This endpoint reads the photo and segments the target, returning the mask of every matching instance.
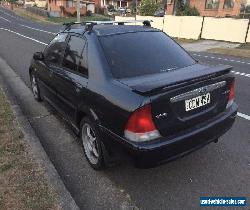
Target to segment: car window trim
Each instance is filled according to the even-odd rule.
[[[79,68],[80,61],[78,64],[77,67],[77,72],[82,75],[84,75],[87,79],[89,74],[88,63],[88,57],[87,55],[86,59],[87,73],[87,75],[82,73],[78,70]],[[81,53],[81,57],[82,56],[84,51],[85,51],[88,56],[88,53],[88,43],[86,38],[85,37],[86,41],[84,47]]]

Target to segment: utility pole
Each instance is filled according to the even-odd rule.
[[[77,0],[77,8],[76,6],[77,12],[77,22],[80,22],[80,0]]]
[[[135,20],[137,20],[137,10],[138,4],[137,0],[135,0],[136,2],[136,9]]]

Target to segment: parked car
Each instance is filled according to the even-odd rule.
[[[161,8],[155,12],[154,15],[156,17],[164,17],[165,14],[165,10],[162,8]]]
[[[119,6],[118,11],[122,13],[126,13],[126,8],[124,7],[120,7]]]
[[[60,112],[80,137],[84,148],[84,153],[91,166],[95,169],[103,168],[122,153],[131,158],[137,167],[152,167],[183,156],[202,147],[211,142],[217,142],[219,137],[225,133],[233,124],[237,111],[237,106],[234,100],[234,76],[230,72],[231,66],[218,65],[214,67],[198,63],[181,47],[173,40],[163,32],[149,26],[149,22],[144,22],[144,26],[122,25],[73,25],[58,34],[50,43],[43,52],[38,52],[34,54],[29,70],[31,85],[34,96],[37,101],[46,100]]]
[[[127,8],[126,11],[126,13],[131,13],[131,9],[129,8]]]
[[[127,8],[123,7],[119,7],[117,10],[120,15],[126,15],[127,11]]]

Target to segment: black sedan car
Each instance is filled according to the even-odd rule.
[[[81,24],[69,25],[53,39],[43,52],[38,52],[34,54],[29,70],[33,94],[36,100],[46,100],[60,112],[80,137],[83,145],[86,158],[94,169],[101,169],[114,160],[120,153],[124,153],[133,160],[137,167],[152,167],[185,155],[211,142],[217,142],[219,137],[225,133],[233,125],[237,112],[237,106],[234,100],[234,76],[230,73],[231,67],[222,65],[212,67],[200,64],[172,39],[161,31],[150,27],[149,22],[144,22],[144,26],[105,24]]]

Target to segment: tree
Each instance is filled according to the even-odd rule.
[[[190,7],[190,6],[186,4],[178,10],[176,14],[178,16],[199,16],[200,14],[198,10],[194,7]]]
[[[159,4],[154,0],[142,0],[140,8],[140,14],[146,16],[150,16],[154,15],[154,14],[158,8],[159,6]]]
[[[184,7],[185,5],[183,0],[177,0],[176,3],[176,15],[181,15],[182,11],[183,13]]]
[[[130,4],[132,14],[135,14],[136,12],[136,5],[137,7],[136,1],[138,0],[132,0],[131,5]]]

